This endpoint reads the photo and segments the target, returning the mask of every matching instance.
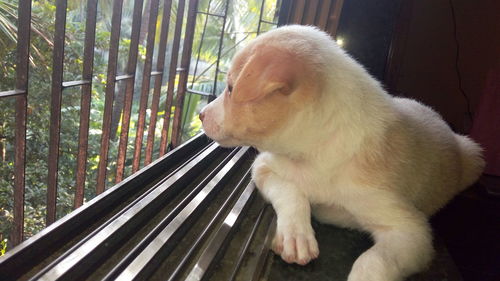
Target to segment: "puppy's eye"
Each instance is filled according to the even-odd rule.
[[[233,86],[231,85],[226,86],[228,87],[228,91],[230,95],[233,89]]]

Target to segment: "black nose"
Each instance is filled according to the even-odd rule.
[[[199,119],[203,122],[205,114],[204,110],[203,112],[202,110],[199,115]]]

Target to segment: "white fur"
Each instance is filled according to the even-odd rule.
[[[317,68],[325,76],[316,78],[323,86],[317,102],[304,105],[284,127],[266,138],[253,143],[243,140],[227,139],[224,130],[224,95],[208,106],[207,111],[220,113],[208,114],[203,124],[209,136],[226,145],[246,144],[255,146],[262,152],[254,162],[253,177],[263,196],[271,202],[277,214],[277,231],[273,248],[287,262],[305,264],[319,255],[318,247],[310,221],[311,214],[323,222],[371,232],[376,244],[357,259],[349,276],[349,281],[384,281],[401,280],[411,274],[425,269],[433,256],[432,235],[427,219],[454,196],[477,179],[484,165],[479,146],[468,138],[453,133],[437,112],[413,100],[391,97],[364,68],[339,48],[329,36],[315,28],[302,26],[287,26],[269,32],[256,38],[255,43],[262,42],[295,52]],[[373,159],[372,166],[360,165],[358,159]]]

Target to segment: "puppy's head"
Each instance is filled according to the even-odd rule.
[[[316,87],[311,78],[314,74],[303,58],[287,48],[258,39],[252,43],[235,56],[227,76],[227,87],[219,97],[205,107],[200,114],[205,132],[208,136],[224,146],[250,145],[259,148],[265,148],[267,144],[283,134],[288,128],[293,127],[295,122],[305,107],[313,101]]]

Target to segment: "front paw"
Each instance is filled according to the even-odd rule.
[[[318,244],[314,236],[314,232],[311,226],[306,227],[288,226],[283,227],[278,227],[273,243],[272,249],[276,254],[281,256],[283,260],[289,263],[296,263],[300,265],[305,265],[313,259],[317,258],[319,254]]]

